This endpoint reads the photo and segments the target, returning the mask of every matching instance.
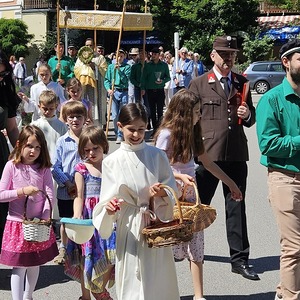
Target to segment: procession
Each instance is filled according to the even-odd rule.
[[[208,60],[183,40],[178,31],[174,32],[172,46],[167,49],[161,41],[147,45],[147,32],[153,28],[153,18],[146,0],[142,12],[128,12],[125,0],[120,11],[97,10],[82,10],[62,9],[58,0],[56,6],[56,34],[52,46],[52,56],[40,55],[30,74],[25,57],[0,50],[1,146],[0,214],[1,268],[0,299],[27,300],[37,299],[122,300],[147,300],[280,299],[300,299],[298,184],[300,171],[299,158],[300,140],[298,131],[300,83],[300,39],[291,38],[280,45],[277,55],[282,67],[283,79],[262,95],[255,93],[250,77],[240,71],[238,61],[243,56],[240,37],[224,32],[213,35],[207,54]],[[143,37],[141,43],[132,47],[122,47],[122,38],[126,31],[139,31]],[[99,42],[98,31],[114,31],[116,49],[106,54],[106,48],[112,49],[104,40]],[[68,40],[68,31],[77,29],[90,31],[83,44]]]

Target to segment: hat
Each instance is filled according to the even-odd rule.
[[[64,224],[66,233],[69,239],[78,244],[82,244],[90,240],[94,232],[95,228],[93,224],[91,219],[81,219],[67,218],[63,218],[59,221]]]
[[[64,43],[65,42],[61,41],[60,40],[59,45],[64,45]],[[54,47],[55,45],[55,48],[58,44],[59,43],[55,43]]]
[[[71,43],[68,47],[68,49],[77,48],[72,44]]]
[[[137,48],[131,48],[129,54],[132,55],[138,55],[139,53],[139,49]]]
[[[216,37],[213,43],[213,49],[215,49],[217,51],[239,51],[237,48],[237,39],[230,36],[223,36],[221,37]]]
[[[126,54],[125,50],[120,48],[119,50],[119,54],[120,53]]]
[[[97,45],[97,48],[101,49],[105,49],[103,45]]]
[[[159,53],[162,51],[158,50],[160,49],[156,47],[152,49],[151,52],[154,53]]]
[[[282,58],[294,53],[300,53],[300,41],[299,39],[295,39],[293,40],[288,42],[281,47],[279,51],[280,58],[282,59]]]

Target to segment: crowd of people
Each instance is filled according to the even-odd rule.
[[[203,283],[204,231],[195,232],[191,241],[174,246],[155,249],[147,247],[141,230],[155,220],[149,206],[154,206],[154,213],[162,220],[172,220],[174,200],[160,185],[168,185],[179,195],[186,191],[186,201],[195,202],[195,183],[202,203],[210,205],[219,181],[222,180],[226,214],[226,226],[232,271],[250,280],[261,280],[249,263],[250,245],[247,232],[246,207],[246,194],[248,147],[244,128],[255,125],[257,115],[257,128],[259,144],[262,154],[262,164],[268,167],[270,200],[279,225],[282,250],[280,266],[281,281],[277,288],[276,299],[300,299],[299,249],[298,185],[300,170],[298,161],[299,135],[297,124],[299,107],[299,69],[300,43],[297,39],[284,45],[280,51],[281,59],[287,75],[282,84],[263,96],[256,111],[244,77],[232,71],[238,49],[236,39],[230,36],[220,36],[215,38],[210,56],[213,63],[212,69],[206,73],[197,53],[189,52],[185,46],[180,49],[178,58],[156,47],[148,53],[133,47],[128,54],[121,48],[116,54],[106,58],[103,45],[95,45],[90,37],[80,49],[69,44],[68,55],[64,55],[64,43],[54,45],[56,53],[48,62],[41,61],[37,67],[38,82],[30,87],[30,97],[23,92],[16,92],[16,85],[23,86],[24,76],[18,77],[17,69],[24,73],[24,57],[16,65],[14,56],[9,59],[0,49],[0,128],[0,175],[0,221],[1,263],[12,267],[11,288],[13,300],[31,300],[38,278],[40,265],[50,261],[64,265],[65,274],[81,283],[81,300],[112,300],[108,290],[115,282],[117,297],[121,300],[180,299],[176,275],[175,260],[187,259],[190,264],[195,300],[205,300]],[[58,206],[59,218],[92,219],[95,228],[92,237],[81,245],[70,239],[62,222],[59,231],[60,242],[58,247],[53,227],[45,241],[28,241],[24,235],[23,221],[24,212],[28,219],[47,220],[51,218],[52,206]],[[108,156],[109,146],[105,131],[108,98],[112,105],[112,116],[116,142],[122,145]],[[32,112],[32,123],[18,130],[16,120],[17,107],[23,101],[25,111]],[[145,132],[152,128],[153,145],[145,143]],[[7,136],[13,148],[9,154]]]

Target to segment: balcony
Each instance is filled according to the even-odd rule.
[[[57,0],[23,0],[23,9],[26,10],[30,10],[51,9],[56,9],[56,6]],[[92,0],[83,1],[79,0],[59,0],[59,4],[62,9],[63,9],[67,6],[69,10],[93,10],[94,8],[94,1]],[[127,11],[135,12],[139,12],[144,11],[144,7],[140,5],[136,4],[128,4],[126,8]],[[104,4],[100,1],[101,6],[100,4],[98,7],[99,10],[109,10],[107,6],[108,5],[102,5]],[[121,5],[110,8],[110,10],[118,11],[122,10],[122,6],[119,6]]]
[[[274,14],[295,13],[299,13],[299,11],[295,10],[290,10],[281,8],[280,6],[274,5],[269,3],[269,1],[260,1],[259,8],[261,14]]]
[[[55,0],[23,0],[23,9],[26,10],[30,10],[49,9],[56,9],[56,5],[57,1]],[[67,5],[68,9],[82,9],[84,10],[93,9],[93,5],[91,1],[70,0],[60,0],[59,3],[61,8],[64,9]]]

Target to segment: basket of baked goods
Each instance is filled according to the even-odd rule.
[[[46,202],[46,199],[49,203],[50,208],[49,219],[45,220],[42,220],[36,217],[31,219],[28,219],[26,213],[28,201],[30,196],[27,195],[25,201],[25,207],[22,226],[23,228],[24,240],[32,242],[43,242],[49,240],[52,222],[51,218],[52,214],[52,205],[48,195],[43,191],[39,190],[44,196]]]
[[[193,231],[195,232],[203,230],[211,225],[215,221],[216,217],[216,209],[209,205],[202,204],[199,195],[197,187],[195,183],[192,183],[192,189],[194,189],[196,201],[194,202],[188,202],[186,199],[186,194],[189,187],[191,186],[187,185],[184,186],[182,196],[179,198],[180,206],[176,205],[174,207],[174,218],[178,218],[181,210],[183,218],[187,218],[193,220],[194,224],[193,227]]]
[[[161,185],[160,187],[166,190],[167,194],[175,200],[179,210],[178,218],[174,218],[168,221],[161,221],[156,215],[156,221],[149,226],[145,227],[142,231],[147,241],[148,247],[152,248],[156,248],[176,245],[183,242],[187,242],[191,240],[193,236],[193,221],[188,218],[183,218],[180,208],[180,203],[176,194],[172,188],[166,185]]]

